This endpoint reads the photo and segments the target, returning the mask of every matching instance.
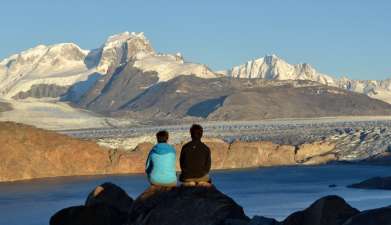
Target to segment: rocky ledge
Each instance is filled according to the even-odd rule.
[[[209,188],[203,187],[177,187],[169,189],[148,189],[135,200],[128,196],[124,190],[112,183],[104,183],[91,191],[84,205],[74,206],[60,210],[51,217],[50,225],[133,225],[212,225],[391,225],[391,207],[387,207],[364,211],[360,211],[352,207],[341,198],[337,196],[327,196],[317,200],[307,208],[301,211],[295,212],[282,221],[255,215],[252,219],[246,216],[242,208],[232,199],[213,187]]]

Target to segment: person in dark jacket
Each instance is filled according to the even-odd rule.
[[[153,147],[148,156],[146,163],[146,171],[149,181],[151,185],[160,186],[176,186],[177,182],[176,171],[176,152],[173,146],[167,144],[168,139],[169,135],[167,131],[159,131],[156,135],[158,143]]]
[[[193,124],[190,130],[192,140],[183,146],[181,151],[180,158],[180,164],[181,170],[180,181],[186,186],[192,186],[196,185],[209,186],[211,182],[209,177],[209,173],[211,166],[211,155],[209,147],[202,142],[201,140],[203,133],[203,128],[197,124]]]

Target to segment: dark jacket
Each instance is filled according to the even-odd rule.
[[[184,145],[182,148],[180,156],[180,161],[181,173],[180,180],[182,181],[186,179],[195,178],[200,178],[208,174],[210,170],[211,166],[211,156],[209,147],[207,146],[199,140],[192,140],[192,141]]]

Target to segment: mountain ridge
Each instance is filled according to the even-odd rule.
[[[60,101],[69,101],[75,106],[106,114],[121,114],[126,111],[153,116],[163,117],[175,115],[182,117],[193,116],[214,119],[254,119],[254,115],[263,118],[270,118],[279,115],[283,117],[294,116],[338,115],[388,114],[388,106],[348,92],[356,92],[391,104],[391,79],[379,81],[368,81],[352,80],[345,77],[339,79],[319,72],[308,63],[290,64],[275,54],[252,60],[225,71],[212,71],[207,65],[187,62],[180,53],[172,54],[157,53],[143,33],[125,32],[108,37],[100,47],[92,50],[85,50],[73,43],[64,43],[53,45],[40,45],[9,57],[0,61],[0,98],[6,99],[45,98],[56,98]],[[337,104],[332,107],[335,113],[327,109],[327,100]],[[312,101],[319,101],[326,105],[322,106],[312,103]],[[243,103],[248,108],[247,112],[239,106]],[[302,106],[305,111],[291,104],[295,101],[297,106]],[[160,98],[164,106],[155,100]],[[331,95],[338,99],[333,102]],[[285,101],[286,106],[281,106]],[[288,98],[292,102],[286,102]],[[264,107],[276,110],[269,110]]]

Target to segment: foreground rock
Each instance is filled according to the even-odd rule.
[[[104,204],[112,208],[114,208],[123,213],[127,213],[132,205],[133,201],[123,189],[114,184],[110,183],[103,183],[95,188],[88,196],[86,200],[85,205],[86,207],[97,205]]]
[[[328,196],[321,198],[302,211],[295,212],[281,222],[274,219],[261,216],[255,216],[250,220],[244,213],[243,209],[232,199],[213,187],[209,188],[201,187],[149,188],[134,201],[119,187],[110,183],[105,183],[95,188],[89,195],[85,205],[66,208],[61,210],[52,216],[50,220],[50,225],[173,225],[291,225],[391,225],[391,207],[378,208],[361,212],[347,204],[343,199],[337,196]]]
[[[371,210],[368,210],[364,211],[357,215],[352,217],[346,221],[343,225],[391,225],[391,207],[384,207],[382,208],[375,209]]]
[[[90,193],[84,206],[75,206],[63,209],[52,216],[50,220],[50,225],[115,225],[126,224],[130,225],[134,224],[141,225],[143,224],[154,225],[174,224],[179,225],[222,225],[231,222],[239,222],[243,224],[248,224],[249,219],[244,213],[243,209],[230,198],[214,188],[177,187],[170,190],[154,189],[148,190],[139,197],[135,202],[119,187],[110,183],[106,183],[97,187]]]
[[[179,187],[168,191],[154,190],[144,192],[134,203],[128,221],[128,225],[170,225],[174,224],[179,225],[217,225],[224,224],[225,221],[236,220],[247,222],[250,220],[244,213],[243,209],[230,198],[214,188],[186,187]]]
[[[85,205],[66,208],[61,210],[52,216],[50,220],[50,225],[121,225],[125,223],[127,219],[127,215],[132,205],[133,201],[124,190],[112,183],[105,183],[98,186],[91,192],[87,198]]]
[[[358,210],[353,208],[349,205],[341,198],[337,196],[327,196],[320,199],[315,202],[305,210],[296,212],[291,215],[284,220],[283,224],[286,225],[342,225],[346,221],[353,216],[358,214],[360,212]]]
[[[50,225],[122,225],[126,220],[126,216],[122,214],[116,210],[105,205],[99,204],[101,205],[96,205],[88,207],[84,206],[75,206],[63,209],[55,214],[50,220]]]
[[[358,183],[347,186],[351,188],[368,189],[378,189],[391,190],[391,177],[374,177]]]

